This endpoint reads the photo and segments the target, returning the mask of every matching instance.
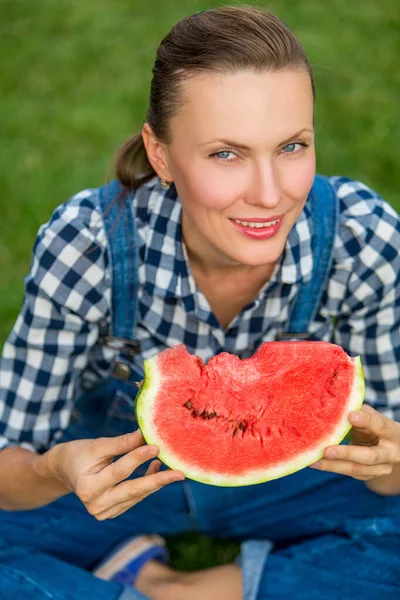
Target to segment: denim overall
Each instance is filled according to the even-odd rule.
[[[187,480],[172,484],[153,494],[117,518],[100,522],[90,515],[75,495],[71,494],[39,509],[19,512],[0,512],[0,600],[147,600],[135,589],[95,578],[90,571],[105,554],[126,537],[144,533],[157,533],[167,536],[189,531],[197,531],[215,537],[231,538],[241,541],[241,553],[237,560],[243,570],[243,600],[400,600],[400,497],[380,496],[369,491],[362,481],[308,468],[284,478],[258,485],[239,488],[220,488]],[[137,382],[144,376],[132,369],[131,354],[141,350],[135,340],[137,312],[137,249],[134,217],[130,203],[111,203],[120,189],[115,182],[99,189],[99,208],[104,216],[112,268],[112,330],[103,342],[119,350],[112,374],[101,386],[77,399],[71,421],[61,441],[90,437],[119,435],[137,428],[133,409]],[[317,176],[308,199],[312,212],[314,269],[312,279],[304,285],[295,300],[286,329],[277,339],[308,339],[308,325],[313,320],[328,280],[333,254],[333,244],[338,222],[338,200],[326,178]],[[142,475],[148,464],[133,473],[132,478]],[[168,193],[175,194],[173,186]]]

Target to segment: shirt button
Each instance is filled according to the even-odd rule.
[[[131,370],[129,366],[124,363],[120,362],[116,362],[115,365],[112,375],[113,376],[119,379],[124,380],[129,380],[129,379],[131,375]]]

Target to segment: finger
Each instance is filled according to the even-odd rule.
[[[371,479],[385,475],[392,473],[392,465],[384,464],[386,465],[379,465],[369,466],[347,461],[321,459],[321,460],[309,466],[318,470],[332,472],[352,477],[356,479],[365,480]]]
[[[136,431],[119,436],[98,438],[93,441],[92,447],[96,454],[105,457],[109,456],[112,457],[122,455],[142,446],[146,443],[140,430],[136,430]]]
[[[324,452],[324,457],[331,460],[333,459],[344,460],[365,465],[374,465],[385,464],[393,462],[390,457],[390,453],[387,447],[380,447],[376,446],[372,447],[352,445],[344,445],[342,446],[334,446],[326,448]]]
[[[99,513],[96,517],[98,520],[102,520],[114,518],[120,515],[127,510],[133,506],[131,500],[127,501],[117,505],[114,505],[110,508]],[[161,466],[161,462],[157,460],[151,461],[151,463],[145,474],[145,476],[153,474],[158,472]]]
[[[158,472],[159,472],[161,466],[161,462],[159,460],[155,460],[151,462],[151,463],[145,474],[145,476],[157,473]]]
[[[350,423],[361,433],[372,434],[380,438],[393,441],[396,440],[400,440],[400,426],[389,418],[381,414],[370,406],[364,405],[360,411],[350,412],[349,419]]]
[[[110,488],[90,502],[85,505],[89,513],[98,519],[101,515],[105,518],[111,518],[110,515],[116,516],[121,505],[133,506],[150,494],[170,483],[184,479],[184,475],[179,471],[168,470],[158,473],[151,474],[121,483],[112,488]],[[144,481],[147,485],[142,485]],[[125,509],[120,512],[124,512]]]
[[[109,491],[109,497],[114,505],[130,501],[132,506],[142,500],[149,495],[159,490],[163,487],[171,483],[178,481],[182,481],[185,477],[181,471],[167,470],[135,479],[122,482],[113,489]]]
[[[159,452],[158,446],[142,446],[129,452],[103,469],[98,476],[100,476],[99,483],[104,490],[113,487],[129,477],[138,467],[147,461],[156,457]]]
[[[100,512],[95,516],[97,520],[102,521],[107,519],[111,519],[115,518],[125,512],[133,506],[132,502],[126,502],[116,505],[114,505],[106,510]]]

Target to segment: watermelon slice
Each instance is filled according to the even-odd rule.
[[[169,467],[180,470],[191,479],[218,486],[244,486],[279,478],[295,472],[318,460],[327,446],[340,443],[351,428],[348,418],[349,413],[362,407],[364,393],[364,382],[360,357],[350,358],[340,346],[325,342],[289,342],[264,342],[251,358],[243,359],[225,352],[213,357],[206,364],[198,357],[187,352],[183,344],[163,351],[144,362],[145,378],[136,402],[137,420],[146,442],[160,447],[159,458]]]

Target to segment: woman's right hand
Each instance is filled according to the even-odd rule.
[[[118,516],[148,496],[170,483],[183,480],[184,476],[182,472],[173,470],[159,472],[160,461],[153,461],[143,477],[125,481],[141,464],[156,457],[159,452],[158,447],[145,445],[145,441],[140,431],[138,430],[132,433],[110,438],[86,439],[62,443],[52,448],[51,470],[57,479],[78,496],[90,514],[98,520],[113,518]],[[113,460],[118,456],[118,460]]]

